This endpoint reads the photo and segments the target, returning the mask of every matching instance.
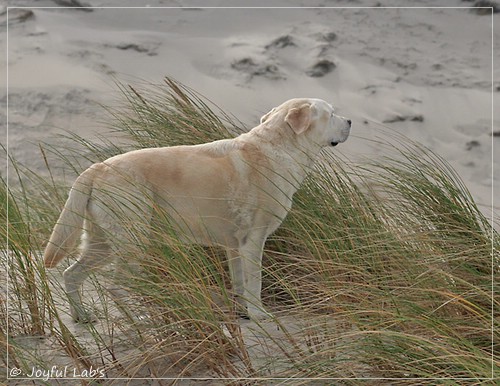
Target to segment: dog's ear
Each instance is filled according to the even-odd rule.
[[[285,122],[289,124],[296,134],[300,134],[304,132],[309,128],[311,120],[311,107],[309,104],[305,104],[297,108],[291,108],[288,112],[285,118]]]
[[[273,108],[273,109],[261,117],[260,122],[261,124],[265,122],[269,117],[276,109],[277,108]]]

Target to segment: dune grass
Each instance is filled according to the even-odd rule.
[[[8,293],[0,293],[0,339],[10,342],[2,358],[6,367],[20,367],[27,375],[33,366],[41,369],[67,364],[79,370],[101,368],[111,384],[122,384],[113,378],[160,378],[168,385],[167,378],[206,377],[219,378],[212,384],[266,384],[268,378],[281,378],[273,383],[307,384],[315,379],[342,379],[339,384],[364,384],[363,378],[390,378],[390,384],[491,384],[493,375],[498,373],[498,286],[491,278],[498,274],[500,237],[481,212],[456,172],[434,152],[397,135],[382,133],[385,159],[355,164],[333,152],[324,152],[316,168],[295,196],[292,210],[279,230],[265,244],[263,302],[276,316],[275,320],[258,324],[239,319],[233,305],[227,266],[219,249],[181,244],[169,229],[168,218],[135,230],[135,237],[122,251],[142,269],[125,269],[117,284],[106,271],[86,286],[86,300],[100,318],[95,325],[74,326],[67,315],[68,307],[60,282],[60,273],[43,269],[40,253],[63,204],[69,187],[57,179],[49,161],[56,158],[66,167],[66,173],[79,173],[89,164],[135,148],[199,143],[230,137],[246,130],[243,125],[191,89],[167,78],[163,84],[118,85],[123,105],[109,109],[112,136],[103,137],[99,144],[74,135],[67,137],[69,145],[63,150],[43,144],[40,155],[46,162],[49,178],[41,178],[13,160],[11,169],[19,182],[8,187],[4,180],[0,184],[2,204],[1,218],[2,270],[8,274]],[[115,304],[108,295],[105,284],[127,288],[128,298]],[[26,338],[41,337],[37,342]]]

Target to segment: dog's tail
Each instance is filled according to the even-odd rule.
[[[84,222],[86,214],[86,208],[92,192],[92,187],[96,168],[92,167],[85,171],[77,178],[70,191],[69,196],[54,228],[51,236],[44,252],[44,263],[47,268],[55,267],[75,246],[82,232]]]

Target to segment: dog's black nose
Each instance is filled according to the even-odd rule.
[[[350,127],[352,125],[352,121],[349,119],[348,118],[347,122],[349,125]]]

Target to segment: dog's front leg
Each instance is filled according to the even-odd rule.
[[[244,286],[245,282],[244,273],[244,269],[239,251],[234,249],[227,248],[226,252],[227,254],[229,270],[234,294],[238,309],[235,311],[238,313],[246,313],[246,302],[244,298]]]
[[[262,257],[265,240],[261,238],[256,240],[249,238],[246,243],[240,247],[240,254],[242,259],[242,263],[244,280],[244,290],[243,297],[246,301],[247,305],[248,316],[254,320],[260,320],[273,317],[264,309],[261,299],[262,279]]]

